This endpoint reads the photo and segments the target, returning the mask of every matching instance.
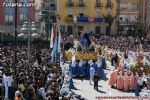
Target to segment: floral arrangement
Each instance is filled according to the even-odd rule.
[[[137,59],[139,60],[133,60],[129,62],[129,68],[133,73],[138,72],[139,74],[139,75],[143,73],[144,71],[147,75],[148,74],[150,73],[150,62],[147,61],[142,59]]]

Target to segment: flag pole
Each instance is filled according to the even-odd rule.
[[[57,41],[57,45],[55,55],[55,62],[57,65],[58,55],[58,39],[59,37],[57,23],[56,26],[56,31],[57,39],[56,37]]]

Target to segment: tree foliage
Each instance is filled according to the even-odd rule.
[[[138,36],[141,41],[143,37],[145,39],[148,35],[150,32],[150,26],[147,22],[143,22],[142,17],[137,17],[135,18],[136,20],[132,22],[132,27],[134,28],[136,35],[137,36]]]
[[[108,25],[108,29],[106,33],[106,35],[110,35],[111,33],[111,27],[113,23],[117,16],[107,15],[103,15],[103,17],[105,21],[105,23],[109,24]]]

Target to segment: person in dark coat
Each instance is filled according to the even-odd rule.
[[[93,80],[94,84],[94,91],[95,89],[98,90],[98,86],[99,76],[97,72],[94,74]]]

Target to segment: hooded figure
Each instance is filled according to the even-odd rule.
[[[90,86],[91,84],[92,83],[95,72],[95,70],[93,66],[91,66],[89,71],[90,73]]]
[[[102,69],[106,69],[106,61],[104,56],[103,55],[101,65]]]
[[[84,76],[84,62],[81,60],[79,63],[78,72],[79,77],[80,76]]]
[[[71,65],[71,73],[74,78],[77,74],[77,66],[75,61],[73,61]]]

